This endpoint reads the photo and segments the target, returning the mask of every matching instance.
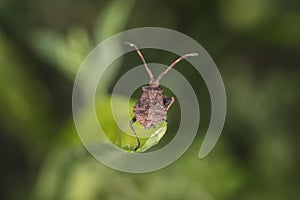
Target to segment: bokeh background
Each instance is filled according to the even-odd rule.
[[[66,200],[127,199],[189,199],[220,200],[224,199],[259,200],[300,199],[300,158],[299,154],[300,136],[300,103],[300,63],[299,59],[300,45],[300,2],[296,0],[281,1],[277,0],[219,0],[205,1],[189,0],[159,1],[115,0],[111,1],[27,0],[0,0],[0,142],[1,168],[0,199]],[[173,29],[188,35],[198,41],[209,53],[216,63],[223,77],[227,93],[228,107],[226,123],[221,137],[214,150],[203,160],[198,159],[197,154],[209,122],[210,110],[209,98],[205,84],[194,88],[199,98],[202,116],[198,136],[188,151],[178,160],[170,166],[155,172],[144,174],[129,174],[115,171],[100,164],[83,147],[74,128],[71,106],[72,86],[76,72],[86,55],[100,42],[112,35],[124,30],[144,26],[155,26]],[[136,54],[132,53],[123,59],[118,68],[104,82],[108,96],[115,81],[133,66],[141,64]],[[150,62],[169,63],[176,57],[166,52],[162,53],[154,50],[144,50],[146,59]],[[195,74],[191,67],[184,69],[184,62],[178,70],[189,79]],[[178,115],[170,110],[169,122],[178,120]],[[170,124],[166,138],[171,136],[177,125]]]

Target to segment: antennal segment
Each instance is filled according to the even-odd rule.
[[[162,72],[161,73],[158,77],[155,82],[158,84],[162,77],[167,74],[167,72],[171,69],[179,62],[187,57],[198,56],[198,53],[187,53],[189,54],[185,54],[181,56],[171,64],[169,65],[167,69]]]
[[[154,78],[152,73],[147,64],[146,63],[146,62],[142,54],[136,45],[130,42],[124,42],[125,45],[129,45],[129,46],[134,48],[135,49],[142,60],[146,70],[148,74],[150,79],[150,83],[153,83],[154,82]]]

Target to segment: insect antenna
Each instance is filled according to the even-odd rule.
[[[129,45],[129,46],[134,48],[137,52],[143,62],[143,63],[148,74],[150,79],[150,83],[154,82],[154,78],[152,73],[147,64],[146,63],[146,62],[142,54],[136,45],[130,42],[124,42],[125,45]]]
[[[198,56],[198,53],[187,53],[189,54],[185,54],[181,56],[171,64],[169,65],[167,69],[162,72],[161,73],[158,77],[155,82],[158,84],[162,77],[167,74],[167,72],[171,69],[179,62],[187,57]]]

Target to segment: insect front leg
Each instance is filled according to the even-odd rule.
[[[169,109],[174,102],[174,97],[167,98],[165,95],[163,98],[164,103],[164,107],[166,111]]]
[[[140,141],[138,137],[136,132],[135,131],[133,127],[133,123],[136,122],[136,117],[132,117],[134,118],[130,121],[130,127],[132,130],[134,134],[136,139],[137,145],[134,149],[135,152],[140,146]]]

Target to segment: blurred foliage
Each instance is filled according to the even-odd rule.
[[[249,199],[300,199],[300,159],[298,154],[300,142],[300,121],[299,117],[300,103],[300,72],[299,68],[300,32],[300,1],[257,0],[199,1],[194,0],[180,1],[124,1],[120,0],[108,1],[84,1],[72,2],[68,1],[2,0],[0,4],[0,104],[1,169],[2,173],[0,199],[64,199],[68,200],[85,199],[91,200],[98,199]],[[88,53],[97,44],[108,37],[123,30],[143,26],[157,26],[175,29],[192,37],[205,47],[217,64],[224,79],[228,100],[228,110],[226,123],[220,140],[211,154],[203,160],[197,159],[197,153],[209,121],[210,111],[209,97],[204,84],[198,84],[198,78],[192,68],[177,68],[181,73],[189,78],[201,103],[200,108],[202,114],[198,137],[190,148],[180,159],[170,166],[159,171],[146,174],[128,174],[112,170],[94,160],[82,146],[74,127],[71,110],[71,97],[73,80],[81,63]],[[141,61],[133,54],[119,60],[103,81],[106,95],[119,76]],[[170,63],[174,57],[145,50],[147,62]],[[168,117],[170,122],[165,137],[171,137],[175,130],[171,123],[180,117],[170,110]],[[108,116],[105,123],[107,128],[116,127]],[[107,104],[109,100],[98,101],[98,109]],[[126,138],[133,143],[135,138],[122,134]]]

